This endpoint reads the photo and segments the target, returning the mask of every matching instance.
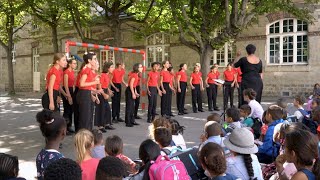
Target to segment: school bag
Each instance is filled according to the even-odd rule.
[[[261,128],[263,124],[261,120],[258,118],[253,118],[253,124],[251,128],[252,128],[254,136],[255,139],[259,139],[259,138],[261,135]]]
[[[167,156],[165,156],[159,155],[156,160],[151,166],[148,173],[149,173],[150,180],[190,180],[190,178],[186,169],[183,163],[179,160],[175,160],[171,159]]]
[[[308,112],[302,109],[298,109],[299,111],[303,116],[303,118],[302,123],[308,127],[313,134],[317,134],[317,130],[318,124],[317,122],[312,120],[312,119],[308,117],[310,115],[307,113]]]
[[[202,167],[198,158],[198,153],[199,149],[195,147],[193,148],[189,148],[185,150],[182,150],[182,149],[178,147],[172,150],[164,149],[160,150],[165,153],[168,157],[172,159],[179,160],[183,163],[186,168],[189,175],[192,180],[202,180],[207,179],[207,177],[204,173],[204,171]]]

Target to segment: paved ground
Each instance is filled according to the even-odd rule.
[[[35,158],[37,154],[44,145],[44,139],[41,134],[35,118],[36,113],[42,110],[40,97],[42,95],[38,93],[28,93],[12,97],[4,96],[0,97],[0,152],[8,153],[19,157],[20,163],[20,175],[28,179],[34,179],[36,173],[35,162]],[[118,129],[105,133],[104,137],[113,134],[119,135],[123,139],[125,146],[123,153],[134,159],[138,157],[138,149],[141,142],[148,138],[148,128],[149,124],[146,121],[146,112],[141,111],[139,114],[143,119],[137,121],[142,125],[131,128],[124,127],[124,123],[114,125]],[[199,137],[202,131],[205,120],[210,113],[208,112],[193,114],[192,112],[184,116],[176,116],[175,119],[185,126],[186,130],[184,136],[188,147],[198,145]],[[73,136],[67,136],[63,143],[64,145],[61,151],[66,157],[74,159],[74,151]],[[265,98],[263,104],[264,108],[273,103],[276,98]],[[175,101],[173,104],[173,110],[176,115],[177,113],[175,107]],[[124,118],[124,103],[121,112]],[[186,107],[191,112],[191,107],[189,103]],[[187,97],[187,101],[188,103],[192,97]],[[207,109],[206,105],[204,108]]]

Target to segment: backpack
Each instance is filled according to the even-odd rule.
[[[182,148],[176,147],[178,148],[174,149],[171,151],[167,149],[162,149],[162,152],[166,153],[168,157],[172,159],[179,160],[183,163],[186,168],[189,175],[191,179],[196,180],[207,179],[207,177],[204,173],[204,171],[199,161],[198,157],[197,153],[198,154],[199,149],[195,147],[193,148],[189,148],[185,150],[180,149]]]
[[[261,128],[263,124],[261,120],[258,118],[253,118],[253,124],[251,128],[252,128],[254,136],[255,139],[259,139],[259,138],[261,135]]]
[[[150,180],[189,180],[192,178],[190,178],[186,169],[183,163],[179,160],[172,160],[167,156],[165,156],[159,155],[156,160],[151,166],[148,173],[149,173]]]
[[[302,123],[308,127],[313,134],[317,134],[317,130],[318,124],[315,120],[314,122],[310,117],[309,119],[308,114],[309,116],[308,112],[302,109],[298,109],[299,111],[303,116],[303,118]]]

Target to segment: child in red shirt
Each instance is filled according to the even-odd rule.
[[[224,109],[227,109],[228,101],[229,97],[230,99],[230,107],[231,107],[235,106],[233,105],[234,89],[236,81],[236,73],[234,69],[233,70],[232,66],[230,62],[227,66],[226,70],[224,72],[224,77],[225,81],[224,86]]]
[[[214,111],[212,110],[219,111],[219,109],[216,104],[218,86],[221,86],[221,84],[217,83],[215,80],[219,79],[220,74],[218,70],[218,66],[215,66],[215,65],[210,68],[211,70],[208,74],[206,80],[205,80],[207,88],[208,105],[209,111]]]
[[[204,112],[203,108],[202,107],[202,100],[201,91],[203,91],[204,90],[203,85],[202,74],[200,71],[199,73],[200,67],[195,65],[194,70],[190,77],[190,85],[192,89],[192,102],[193,112],[196,113],[199,111],[200,112]]]

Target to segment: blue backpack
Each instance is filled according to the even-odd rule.
[[[315,120],[314,122],[310,117],[309,119],[309,113],[306,111],[302,109],[298,109],[299,111],[303,116],[303,118],[302,123],[308,127],[313,134],[317,134],[317,130],[318,124]]]

